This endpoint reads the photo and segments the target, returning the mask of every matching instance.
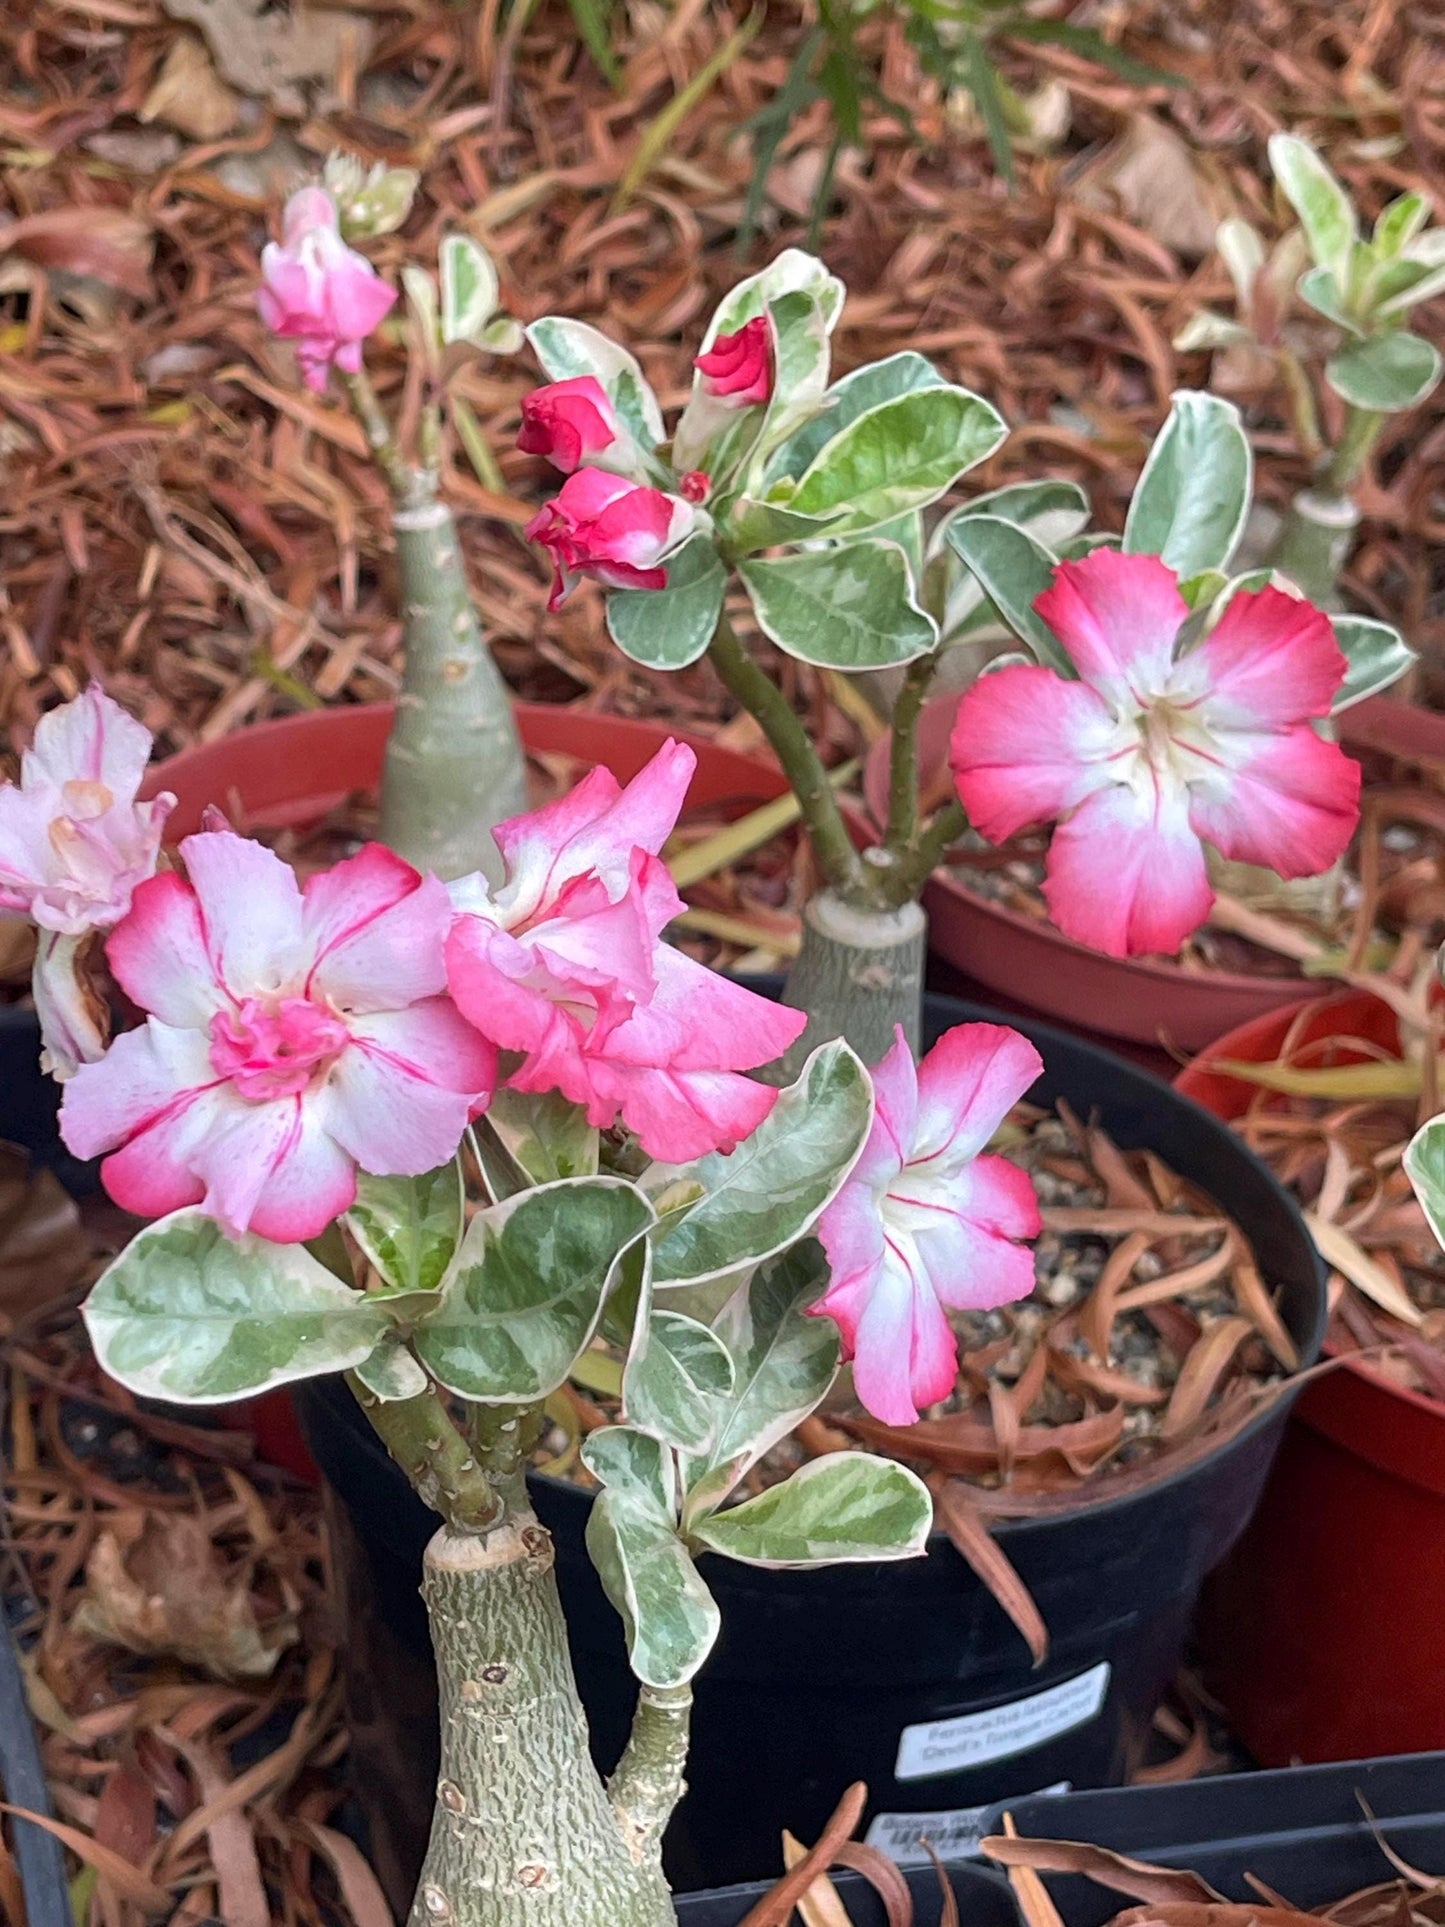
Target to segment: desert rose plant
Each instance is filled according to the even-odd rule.
[[[739,1480],[825,1398],[846,1355],[865,1404],[892,1423],[940,1396],[957,1369],[947,1307],[995,1305],[1029,1290],[1038,1213],[1028,1176],[984,1147],[1040,1069],[1033,1047],[1003,1026],[968,1024],[946,1035],[918,1070],[901,1037],[873,1083],[845,1041],[824,1043],[782,1091],[743,1074],[787,1051],[805,1018],[711,973],[660,940],[681,904],[659,857],[692,775],[692,751],[670,742],[625,790],[600,769],[559,800],[496,828],[504,876],[443,882],[376,844],[301,882],[276,853],[211,817],[164,868],[157,852],[167,803],[135,804],[147,732],[95,689],[43,721],[20,784],[0,789],[4,898],[73,943],[105,929],[104,959],[141,1020],[109,1040],[102,994],[79,1032],[41,1003],[52,1064],[66,1069],[61,1134],[143,1226],[91,1290],[84,1317],[103,1368],[142,1397],[217,1404],[320,1373],[345,1373],[369,1421],[441,1523],[424,1563],[441,1690],[442,1768],[414,1927],[662,1927],[674,1919],[660,1865],[660,1837],[683,1787],[692,1679],[718,1635],[718,1612],[695,1560],[704,1550],[767,1568],[906,1557],[923,1551],[933,1516],[928,1489],[901,1464],[844,1450],[733,1504]],[[589,1434],[582,1456],[599,1483],[586,1541],[625,1632],[640,1692],[630,1744],[608,1781],[594,1771],[569,1663],[549,1537],[529,1509],[524,1474],[549,1398],[599,1341],[624,1358],[617,1420]]]

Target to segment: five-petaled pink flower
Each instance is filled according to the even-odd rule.
[[[327,191],[315,186],[299,189],[287,202],[283,219],[283,242],[267,244],[261,257],[262,283],[257,292],[257,306],[263,321],[276,337],[295,339],[298,364],[308,388],[324,393],[332,364],[354,374],[361,368],[361,345],[394,305],[396,295],[364,258],[341,240],[337,207]]]
[[[619,417],[605,389],[595,376],[586,375],[549,384],[531,392],[521,400],[522,423],[516,440],[519,451],[548,458],[562,472],[569,475],[588,462],[624,473],[636,465],[637,452],[630,433]]]
[[[499,826],[494,833],[507,867],[507,881],[494,894],[479,876],[451,886],[459,914],[447,946],[449,981],[457,1005],[494,1045],[526,1054],[510,1084],[522,1091],[559,1090],[602,1128],[623,1120],[652,1158],[681,1163],[713,1150],[729,1151],[767,1116],[777,1091],[738,1074],[778,1058],[798,1036],[806,1019],[710,971],[662,941],[662,928],[684,908],[658,852],[674,825],[696,762],[691,749],[670,741],[625,789],[600,766],[558,802]]]
[[[678,497],[590,467],[578,469],[526,527],[524,535],[551,550],[557,573],[547,608],[555,612],[584,574],[614,589],[651,590],[666,587],[667,572],[662,563],[691,533],[695,519],[694,506]]]
[[[1328,713],[1347,669],[1326,617],[1310,604],[1273,589],[1237,593],[1202,643],[1176,654],[1178,635],[1189,613],[1173,573],[1159,558],[1100,549],[1078,562],[1063,562],[1035,606],[1079,670],[1077,681],[1040,666],[1012,665],[980,678],[960,702],[950,753],[959,793],[976,829],[998,842],[1028,825],[1059,818],[1048,854],[1045,896],[1060,929],[1076,940],[1116,956],[1175,951],[1213,907],[1203,844],[1291,879],[1325,871],[1346,849],[1358,818],[1360,767],[1310,724]]]
[[[695,366],[704,378],[704,390],[712,396],[727,398],[739,406],[766,403],[772,394],[774,379],[773,356],[769,321],[760,316],[746,322],[737,332],[717,336],[710,349],[696,357]]]
[[[868,1411],[889,1424],[912,1424],[922,1408],[948,1397],[957,1379],[957,1342],[946,1312],[999,1306],[1026,1296],[1034,1284],[1033,1253],[1015,1240],[1034,1238],[1040,1230],[1040,1214],[1031,1179],[1020,1167],[997,1155],[980,1155],[997,1127],[1043,1069],[1039,1054],[1021,1034],[1002,1026],[972,1022],[947,1031],[916,1068],[901,1027],[894,1046],[872,1073],[876,1104],[872,1130],[850,1177],[819,1220],[818,1233],[830,1264],[830,1284],[811,1311],[838,1323],[859,1399]]]
[[[198,1202],[235,1237],[249,1231],[281,1243],[314,1238],[355,1200],[356,1168],[378,1175],[418,1175],[447,1161],[495,1082],[496,1053],[446,998],[443,948],[452,913],[446,888],[377,844],[309,879],[303,892],[290,868],[263,846],[228,831],[193,834],[180,845],[190,881],[168,872],[144,883],[106,946],[114,977],[148,1017],[144,1025],[119,1036],[101,1061],[83,1067],[67,1086],[60,1122],[66,1144],[82,1158],[109,1151],[101,1175],[114,1201],[138,1215],[157,1216]]]

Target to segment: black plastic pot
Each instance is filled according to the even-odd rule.
[[[52,1169],[74,1197],[89,1195],[99,1187],[98,1161],[86,1162],[72,1156],[61,1142],[57,1125],[61,1088],[40,1069],[41,1042],[38,1021],[32,1008],[0,1003],[0,1140],[20,1145],[30,1153],[33,1163]]]
[[[950,1869],[949,1877],[962,1919],[971,1927],[1021,1927],[1008,1884],[998,1875],[973,1866]],[[678,1897],[676,1904],[680,1927],[736,1927],[769,1889],[766,1883],[752,1883]],[[887,1927],[887,1913],[873,1888],[857,1874],[833,1874],[831,1878],[848,1911],[852,1927]],[[907,1874],[918,1927],[929,1927],[940,1918],[941,1896],[936,1873],[931,1868]]]
[[[1445,1875],[1445,1752],[1229,1775],[1172,1786],[1124,1788],[1010,1803],[1009,1810],[1021,1835],[1085,1841],[1164,1866],[1193,1869],[1230,1900],[1258,1900],[1245,1875],[1253,1875],[1298,1907],[1312,1910],[1395,1874],[1381,1847],[1381,1837],[1407,1862],[1425,1872]],[[1067,1927],[1101,1927],[1129,1902],[1080,1876],[1043,1875]],[[989,1822],[999,1832],[1000,1811]]]
[[[1229,1550],[1255,1507],[1288,1410],[1283,1396],[1217,1450],[1142,1489],[1052,1517],[1005,1523],[997,1535],[1037,1601],[1052,1637],[1049,1658],[1036,1673],[1019,1633],[941,1534],[924,1560],[803,1573],[765,1572],[711,1558],[704,1567],[723,1614],[720,1642],[698,1681],[689,1795],[669,1832],[668,1864],[679,1889],[762,1875],[776,1864],[780,1828],[815,1837],[844,1785],[863,1778],[872,1790],[870,1817],[930,1814],[929,1833],[948,1851],[966,1850],[970,1809],[1058,1784],[1116,1785],[1137,1758],[1159,1697],[1175,1670],[1203,1577]],[[1248,1237],[1304,1361],[1317,1357],[1324,1322],[1324,1281],[1315,1249],[1293,1203],[1226,1126],[1149,1074],[1049,1026],[1011,1018],[1040,1047],[1046,1070],[1031,1096],[1096,1113],[1122,1148],[1148,1147],[1228,1209]],[[427,1648],[424,1616],[414,1590],[432,1519],[382,1453],[342,1384],[316,1380],[297,1390],[309,1446],[349,1512],[367,1574],[413,1692]],[[604,1768],[620,1755],[634,1697],[618,1621],[602,1592],[582,1543],[589,1496],[570,1485],[534,1479],[534,1504],[554,1535],[578,1678]],[[929,1040],[954,1024],[998,1015],[945,997],[927,998],[925,1028]],[[417,1865],[424,1840],[397,1841],[400,1864]],[[377,1803],[379,1824],[395,1827],[386,1792]],[[366,1640],[374,1671],[381,1629]]]

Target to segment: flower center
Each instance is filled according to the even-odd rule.
[[[1201,719],[1198,699],[1179,702],[1166,693],[1144,704],[1137,717],[1140,750],[1156,776],[1186,784],[1199,779],[1218,761],[1209,731]]]
[[[243,1097],[255,1103],[296,1094],[305,1089],[319,1066],[328,1065],[346,1045],[350,1037],[344,1022],[332,1012],[302,997],[263,998],[247,997],[235,1010],[219,1012],[212,1020],[210,1058],[215,1071],[229,1079]]]

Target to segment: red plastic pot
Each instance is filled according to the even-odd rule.
[[[173,842],[200,829],[204,808],[217,804],[242,831],[302,829],[319,821],[351,795],[377,792],[393,711],[389,703],[313,711],[265,722],[179,753],[150,771],[142,795],[169,789],[178,799],[167,832]],[[554,706],[518,704],[516,713],[525,748],[538,753],[571,755],[586,763],[605,763],[620,782],[634,777],[670,734],[690,743],[699,759],[688,797],[688,807],[734,806],[739,814],[781,795],[789,785],[777,766],[649,721],[587,715]],[[314,1482],[320,1478],[296,1423],[290,1393],[284,1389],[226,1408],[237,1424],[254,1435],[262,1458]]]
[[[1293,1006],[1311,995],[1311,981],[1294,974],[1272,979],[1244,973],[1186,971],[1167,959],[1116,959],[1073,942],[1050,921],[1032,918],[976,895],[946,871],[939,870],[925,889],[930,948],[980,985],[1060,1021],[1139,1044],[1200,1051],[1223,1033],[1266,1013]],[[1345,745],[1409,760],[1445,765],[1445,717],[1382,696],[1359,704],[1341,720]],[[920,785],[928,793],[945,768],[956,696],[926,704],[919,722]],[[865,796],[876,822],[886,818],[891,744],[886,734],[874,746],[864,771]]]
[[[1445,1746],[1445,1673],[1441,1602],[1445,1597],[1445,1405],[1395,1383],[1368,1363],[1344,1354],[1334,1369],[1306,1388],[1296,1403],[1260,1509],[1230,1559],[1209,1584],[1199,1629],[1206,1670],[1244,1744],[1265,1765],[1366,1757]],[[1228,1121],[1241,1115],[1258,1089],[1209,1066],[1220,1060],[1263,1062],[1275,1058],[1296,1015],[1306,1012],[1301,1042],[1354,1035],[1397,1052],[1400,1035],[1394,1014],[1376,998],[1353,992],[1261,1017],[1224,1036],[1176,1079],[1177,1088]],[[1336,1062],[1360,1061],[1363,1054],[1340,1047]]]

